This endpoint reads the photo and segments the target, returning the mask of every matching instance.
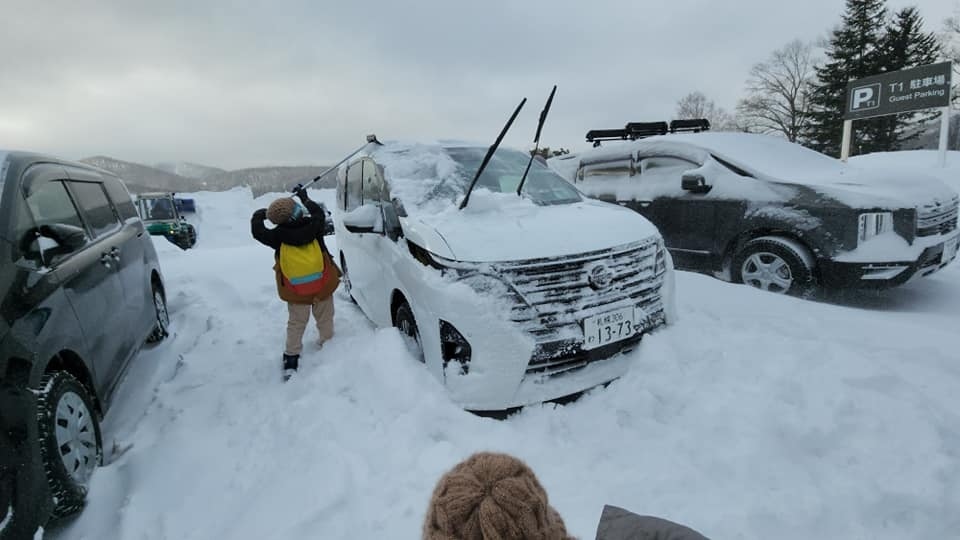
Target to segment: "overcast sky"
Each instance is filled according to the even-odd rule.
[[[751,66],[792,39],[817,40],[839,23],[843,0],[710,0],[538,1],[483,0],[240,2],[188,0],[132,1],[0,0],[0,148],[30,149],[73,159],[99,154],[145,163],[184,160],[226,168],[289,164],[330,164],[363,143],[364,134],[374,132],[383,140],[458,138],[490,143],[522,97],[530,98],[505,143],[522,149],[530,146],[538,114],[553,83],[560,85],[541,141],[547,146],[581,149],[587,129],[620,127],[628,121],[670,120],[679,97],[698,89],[727,110],[734,108]],[[887,1],[891,9],[917,4],[929,30],[940,32],[944,20],[958,8],[958,0]]]

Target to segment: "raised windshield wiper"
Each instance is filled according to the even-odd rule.
[[[471,194],[480,176],[492,157],[499,145],[520,111],[526,102],[524,97],[502,130],[494,143],[489,148],[469,187],[465,196],[459,207],[460,210],[464,209],[467,205]]]
[[[525,180],[528,174],[533,160],[539,149],[539,143],[541,132],[553,100],[557,87],[558,86],[554,85],[543,110],[541,111],[534,141],[535,145],[535,149],[531,155],[522,177],[518,185],[516,193],[520,196]]]

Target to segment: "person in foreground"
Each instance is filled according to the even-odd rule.
[[[299,186],[295,193],[304,206],[299,205],[293,198],[286,197],[275,200],[266,208],[255,211],[251,219],[251,230],[254,238],[274,250],[274,269],[278,295],[288,304],[288,320],[283,360],[284,380],[288,379],[299,367],[303,336],[312,311],[319,334],[318,345],[322,347],[323,343],[332,338],[334,331],[334,307],[333,294],[339,284],[340,274],[323,240],[326,217],[323,207],[310,199],[304,188]],[[274,224],[276,228],[268,229],[264,223],[265,218]]]
[[[440,479],[431,498],[423,528],[423,540],[576,540],[567,532],[560,514],[549,505],[548,496],[533,472],[524,462],[507,454],[483,452],[473,455],[457,465]],[[691,529],[669,521],[649,516],[641,516],[613,506],[605,506],[597,529],[596,540],[708,540],[704,536]]]

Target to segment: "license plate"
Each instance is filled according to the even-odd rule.
[[[956,256],[958,250],[958,246],[960,246],[960,234],[952,239],[948,240],[945,242],[941,259],[941,263],[947,263]]]
[[[642,331],[649,318],[646,313],[640,306],[619,309],[584,319],[583,323],[584,337],[583,348],[589,350],[623,340],[631,337]]]

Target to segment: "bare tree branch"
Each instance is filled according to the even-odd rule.
[[[812,46],[799,40],[794,40],[771,54],[767,61],[756,64],[751,70],[749,78],[746,83],[747,97],[740,101],[737,108],[741,123],[752,131],[782,135],[792,142],[796,142],[809,121],[810,105],[810,85],[815,74]]]

